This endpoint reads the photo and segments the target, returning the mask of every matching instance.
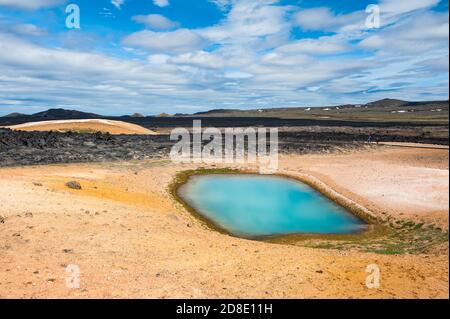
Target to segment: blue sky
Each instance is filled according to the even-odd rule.
[[[448,99],[448,1],[430,0],[365,0],[317,1],[271,0],[54,0],[0,0],[0,115],[15,112],[31,113],[54,107],[60,107],[116,115],[138,112],[145,114],[170,113],[188,113],[216,108],[263,108],[334,105],[346,103],[363,103],[383,98],[398,98],[408,100],[427,100]],[[80,29],[67,29],[65,7],[75,3],[80,9]],[[366,7],[371,4],[377,5],[380,11],[380,27],[368,27]]]

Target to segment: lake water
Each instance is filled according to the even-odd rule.
[[[365,229],[366,225],[363,221],[350,213],[312,188],[295,180],[281,177],[252,175],[215,175],[192,176],[188,182],[179,189],[179,196],[200,214],[208,219],[221,228],[236,236],[249,238],[300,233],[331,234],[345,234],[358,232]]]

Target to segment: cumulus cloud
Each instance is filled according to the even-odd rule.
[[[234,3],[225,20],[215,26],[202,29],[198,31],[202,36],[208,39],[212,42],[219,42],[223,44],[246,46],[272,47],[278,45],[289,37],[291,25],[286,19],[287,13],[291,8],[287,6],[277,6],[273,4],[278,1],[270,0],[253,1],[251,0],[242,0]]]
[[[65,3],[68,0],[0,0],[0,6],[6,6],[19,8],[31,10],[36,9],[52,7]]]
[[[156,14],[151,14],[147,15],[139,15],[135,16],[132,18],[135,22],[142,23],[149,27],[150,28],[158,30],[165,30],[174,29],[179,27],[179,23],[170,20],[162,15]]]

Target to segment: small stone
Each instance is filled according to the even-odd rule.
[[[77,190],[81,190],[82,188],[79,182],[75,181],[69,181],[71,182],[67,182],[65,185],[69,188]]]
[[[72,249],[63,249],[62,251],[65,253],[72,253],[75,251]]]
[[[26,212],[25,215],[25,217],[30,218],[34,217],[32,216],[34,215],[30,212]]]

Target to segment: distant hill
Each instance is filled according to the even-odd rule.
[[[4,116],[5,117],[11,117],[9,118],[19,117],[26,116],[25,114],[19,113],[13,112],[15,113],[11,113]]]
[[[366,104],[367,106],[374,107],[398,107],[406,105],[407,105],[411,102],[395,99],[384,99],[377,101]]]
[[[167,118],[171,116],[170,114],[166,113],[161,113],[159,114],[155,117],[162,118]]]
[[[34,118],[53,119],[51,120],[64,119],[85,119],[102,118],[102,116],[97,114],[89,113],[73,110],[68,110],[60,108],[56,109],[50,109],[46,111],[41,112],[30,115],[29,117]]]
[[[225,109],[220,109],[203,112],[195,113],[195,117],[211,118],[215,117],[224,118],[243,117],[291,119],[318,120],[368,121],[399,122],[421,122],[448,123],[449,115],[449,101],[430,101],[412,102],[396,99],[384,99],[366,104],[349,104],[317,107],[309,106],[286,108],[254,109],[247,110]]]
[[[57,120],[106,119],[124,121],[144,126],[148,128],[156,128],[162,126],[176,126],[180,123],[187,123],[195,118],[209,119],[221,127],[225,125],[232,127],[239,121],[235,118],[241,118],[243,123],[249,124],[246,126],[263,125],[271,119],[279,119],[281,124],[286,120],[303,121],[302,125],[309,121],[323,122],[328,121],[361,122],[378,122],[381,126],[385,123],[409,123],[440,124],[448,125],[449,117],[449,101],[428,101],[412,102],[396,99],[384,99],[366,104],[347,104],[321,107],[307,106],[288,108],[254,109],[247,110],[231,109],[219,109],[191,114],[177,114],[173,116],[163,113],[158,116],[144,116],[137,114],[116,117],[112,116],[106,116],[73,110],[59,109],[53,109],[29,115],[14,113],[0,118],[0,126],[8,126],[30,122]]]
[[[201,112],[194,113],[194,115],[209,115],[219,113],[224,114],[236,112],[240,112],[242,110],[236,109],[216,109],[212,110]]]
[[[12,113],[2,117],[0,117],[0,125],[3,126],[20,124],[30,122],[44,121],[53,120],[71,120],[92,119],[96,119],[107,118],[101,115],[74,110],[70,110],[59,108],[54,108],[41,112],[30,114]]]

